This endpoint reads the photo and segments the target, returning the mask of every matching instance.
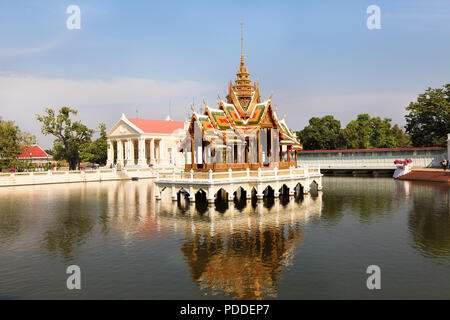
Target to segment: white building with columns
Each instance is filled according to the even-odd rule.
[[[146,167],[151,166],[158,168],[184,167],[184,158],[183,153],[179,152],[180,142],[185,138],[185,122],[181,121],[163,120],[137,119],[127,118],[123,113],[120,119],[107,133],[108,147],[108,154],[107,167],[111,165],[130,168]]]

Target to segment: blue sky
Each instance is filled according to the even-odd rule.
[[[450,81],[450,1],[236,1],[12,1],[0,0],[0,117],[16,121],[22,129],[31,131],[42,145],[50,147],[52,138],[42,136],[33,115],[49,107],[71,106],[79,110],[78,118],[93,127],[102,120],[110,128],[123,112],[130,117],[138,116],[144,118],[164,119],[170,103],[172,118],[183,121],[193,100],[198,109],[203,96],[214,107],[218,91],[224,98],[229,80],[234,78],[240,62],[240,22],[244,22],[244,47],[246,64],[253,81],[259,79],[263,97],[268,97],[273,91],[273,103],[278,106],[279,113],[288,115],[288,124],[294,129],[303,129],[310,117],[332,114],[345,124],[359,113],[392,118],[393,122],[404,124],[405,106],[428,87],[439,87]],[[68,30],[66,8],[73,3],[81,8],[81,30]],[[366,8],[373,3],[381,8],[381,30],[368,30]]]

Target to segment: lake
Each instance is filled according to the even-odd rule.
[[[99,182],[0,188],[0,299],[450,299],[450,188],[447,184],[401,181],[380,177],[327,177],[323,177],[323,192],[312,190],[311,194],[292,199],[282,197],[276,200],[268,198],[263,201],[222,202],[210,207],[205,204],[174,203],[167,197],[155,203],[152,180]],[[366,281],[369,276],[366,272],[368,265],[378,265],[381,270],[381,290],[367,290]],[[81,270],[81,290],[68,290],[66,268],[77,264]]]

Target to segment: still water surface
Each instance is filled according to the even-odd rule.
[[[154,203],[152,180],[0,188],[0,299],[81,299],[89,298],[112,299],[272,299],[347,299],[450,298],[450,251],[449,186],[444,184],[398,181],[388,178],[324,177],[324,191],[293,200],[282,198],[276,201],[268,199],[261,203],[247,202],[233,204],[221,203],[217,208],[198,205],[174,204],[168,199]],[[382,274],[382,290],[368,290],[366,286],[366,267],[373,264],[380,266]],[[66,285],[66,267],[73,264],[80,266],[82,274],[81,290],[67,290]]]

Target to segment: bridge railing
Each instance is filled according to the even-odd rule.
[[[234,170],[215,172],[211,171],[207,172],[190,171],[188,172],[177,169],[167,170],[160,170],[156,175],[157,180],[186,181],[186,180],[197,181],[208,180],[212,181],[217,180],[233,180],[257,178],[267,178],[281,176],[304,175],[320,175],[320,167],[310,168],[301,167],[299,168],[292,167],[288,169],[282,169],[274,168],[268,169],[248,170],[232,171]]]

